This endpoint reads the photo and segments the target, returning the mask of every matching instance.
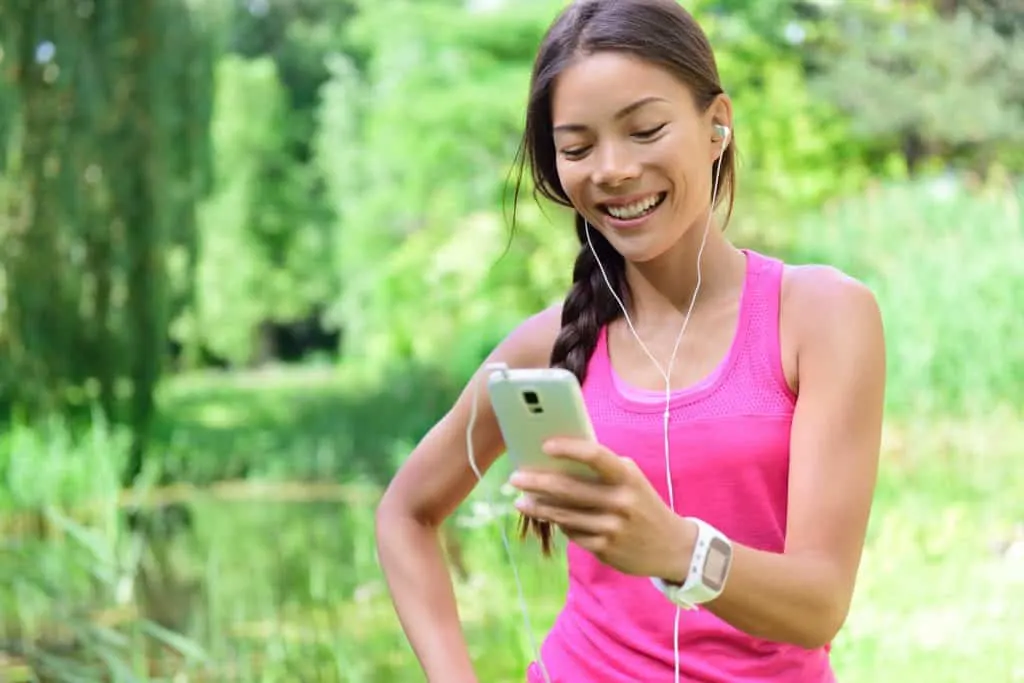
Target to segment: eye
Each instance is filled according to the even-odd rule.
[[[667,126],[667,123],[653,128],[638,132],[633,134],[634,137],[640,140],[649,140],[653,138]]]
[[[590,147],[578,147],[574,148],[561,150],[563,157],[569,160],[577,160],[581,158],[589,151]]]

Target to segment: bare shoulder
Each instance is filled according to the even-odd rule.
[[[489,361],[503,361],[511,367],[544,367],[548,365],[555,341],[561,328],[562,303],[558,303],[542,310],[526,318],[510,332],[496,349]]]
[[[845,325],[856,324],[871,324],[873,320],[880,322],[880,311],[875,294],[866,284],[835,267],[826,265],[811,264],[807,265],[787,265],[783,289],[783,304],[795,317],[794,323],[798,321],[815,328],[826,322],[842,321]]]
[[[803,365],[799,359],[814,355],[832,355],[834,363],[843,363],[843,357],[856,356],[863,362],[866,356],[875,356],[872,366],[879,367],[879,360],[884,361],[884,331],[881,311],[876,295],[865,283],[833,266],[811,264],[786,266],[782,295],[782,323],[791,341],[790,347],[795,357],[797,374]]]

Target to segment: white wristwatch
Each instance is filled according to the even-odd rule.
[[[723,590],[728,577],[732,559],[733,551],[731,542],[723,533],[704,521],[693,517],[684,518],[695,524],[698,531],[689,570],[683,584],[672,584],[660,578],[652,577],[652,582],[671,602],[685,609],[695,609],[699,605],[717,598]]]

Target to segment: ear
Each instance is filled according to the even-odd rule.
[[[733,112],[730,98],[724,93],[716,97],[706,111],[706,117],[709,123],[712,146],[711,147],[711,162],[721,157],[732,138],[733,122]]]

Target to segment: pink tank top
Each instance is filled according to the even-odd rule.
[[[747,268],[736,332],[730,348],[718,368],[702,381],[673,393],[670,412],[671,465],[677,514],[703,518],[742,545],[781,553],[785,540],[790,432],[796,397],[788,386],[782,370],[779,337],[779,306],[783,267],[780,261],[746,250]],[[540,650],[552,683],[671,683],[674,679],[673,627],[676,610],[645,577],[627,576],[600,563],[588,552],[569,542],[567,550],[568,590],[564,607]],[[681,612],[679,633],[680,679],[690,683],[834,683],[827,647],[812,650],[750,637],[703,609]],[[609,359],[606,330],[602,330],[584,382],[584,396],[600,442],[614,452],[634,459],[667,502],[662,414],[665,394],[627,387],[615,374]],[[528,669],[528,683],[545,683],[536,661]]]

